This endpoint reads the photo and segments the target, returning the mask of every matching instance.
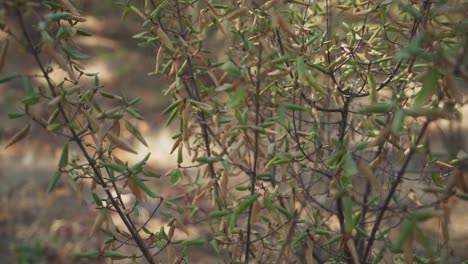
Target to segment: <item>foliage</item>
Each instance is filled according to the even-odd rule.
[[[70,1],[56,2],[5,1],[2,8],[14,16],[20,27],[19,32],[9,31],[7,24],[1,27],[34,57],[41,72],[40,77],[21,74],[2,75],[1,82],[22,78],[25,89],[22,110],[9,115],[15,118],[24,116],[67,140],[49,190],[62,178],[75,184],[90,180],[96,207],[102,211],[97,221],[99,228],[109,237],[102,251],[79,253],[79,257],[95,258],[102,256],[114,259],[143,257],[153,264],[165,250],[170,256],[179,245],[184,249],[173,259],[188,262],[190,251],[197,246],[210,245],[219,259],[228,263],[277,262],[323,263],[328,260],[358,263],[377,262],[385,255],[402,255],[405,262],[442,259],[448,256],[448,247],[442,246],[442,254],[437,254],[439,248],[421,230],[420,224],[435,218],[441,219],[443,228],[447,230],[449,213],[442,205],[466,184],[462,178],[463,160],[450,164],[433,155],[424,136],[430,123],[440,119],[457,120],[457,110],[464,102],[460,82],[468,81],[466,24],[460,22],[466,13],[460,1],[278,1],[188,1],[145,1],[144,7],[130,1],[119,2],[124,15],[134,15],[142,19],[142,30],[134,35],[142,47],[156,48],[154,75],[160,74],[173,81],[163,92],[174,101],[161,113],[167,117],[166,125],[179,124],[179,130],[174,136],[173,152],[178,151],[178,167],[167,173],[174,188],[183,186],[191,203],[184,204],[176,197],[163,198],[144,181],[152,174],[143,167],[149,156],[133,166],[113,155],[116,148],[135,153],[133,146],[119,134],[122,125],[137,141],[148,145],[133,121],[142,118],[135,106],[139,100],[101,91],[98,75],[86,72],[79,62],[89,58],[72,41],[78,35],[92,37],[90,33],[80,31],[76,26],[84,20]],[[431,179],[439,188],[427,188],[435,199],[421,201],[401,191],[412,157],[424,155],[428,164],[444,166],[448,180]],[[168,225],[158,230],[136,227],[131,217],[145,197],[159,200],[155,213],[169,217]],[[173,240],[175,229],[184,231],[180,216],[212,231],[209,237]],[[116,251],[124,241],[117,240],[117,234],[132,238],[142,254],[124,255]],[[35,24],[25,23],[24,14],[39,6],[48,8],[47,12],[38,12],[39,21]],[[118,213],[129,233],[119,231],[108,217],[111,212]],[[133,193],[137,200],[133,207],[127,208],[120,197],[124,190]],[[50,70],[57,66],[69,75],[63,80],[51,80]],[[28,125],[13,137],[8,145],[14,144],[31,133]],[[50,116],[47,121],[36,116],[34,107],[46,107]],[[112,99],[120,105],[110,109],[103,108],[102,99]],[[69,154],[72,142],[81,153],[79,158]],[[94,78],[94,87],[82,86],[81,81]],[[451,151],[448,158],[456,160],[458,151]],[[414,251],[416,244],[422,245],[422,250]],[[169,210],[159,210],[162,202]],[[398,230],[398,235],[391,237],[390,232]],[[40,78],[47,88],[37,84]]]

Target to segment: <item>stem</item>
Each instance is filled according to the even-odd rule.
[[[431,121],[426,121],[423,126],[421,130],[415,143],[415,146],[411,146],[410,151],[407,157],[394,182],[393,182],[390,190],[384,201],[382,208],[379,213],[370,235],[368,244],[361,259],[361,263],[366,263],[368,257],[371,249],[375,240],[376,233],[383,218],[383,217],[387,210],[390,202],[393,196],[402,180],[410,161],[415,152],[417,146],[423,137],[428,126]]]
[[[260,95],[260,86],[261,82],[260,71],[262,63],[262,45],[259,45],[258,57],[257,68],[257,73],[255,85],[255,125],[258,127],[260,123],[260,105],[259,101]],[[251,170],[250,179],[250,193],[252,197],[255,193],[255,185],[257,173],[258,156],[259,146],[259,131],[255,129],[254,134],[254,157],[253,166]],[[253,202],[249,208],[248,218],[247,223],[246,245],[245,254],[245,263],[249,263],[250,242],[251,242],[250,238],[251,232],[251,218],[252,214]]]
[[[114,199],[110,191],[107,187],[105,182],[97,168],[95,160],[90,155],[87,151],[82,141],[73,128],[69,127],[69,129],[72,134],[71,140],[76,142],[79,148],[92,169],[99,183],[104,190],[107,196],[110,201],[133,238],[147,261],[151,264],[155,263],[145,244],[133,225],[131,223],[129,218],[124,214],[119,205]],[[39,53],[34,47],[31,39],[27,31],[21,11],[17,7],[16,11],[21,29],[26,39],[32,54],[34,58],[45,78],[52,95],[55,97],[57,93],[53,84],[39,57]],[[66,123],[70,123],[70,120],[61,104],[59,104],[59,110]]]
[[[201,98],[200,91],[196,83],[195,78],[193,71],[193,67],[191,59],[189,55],[186,55],[187,67],[189,74],[191,87],[194,93],[195,100],[201,103]],[[200,121],[200,125],[202,130],[202,135],[204,140],[206,151],[208,158],[211,158],[211,151],[209,138],[205,115],[203,111],[199,111],[198,113]],[[215,170],[212,162],[209,162],[208,165],[211,178],[214,180],[214,195],[218,206],[218,210],[222,208],[222,203],[219,199],[220,197],[219,192],[220,192]],[[180,34],[182,39],[186,40],[185,26],[184,25],[182,19],[181,11],[179,5],[179,0],[176,0],[175,3],[178,21],[180,29]],[[189,51],[187,47],[185,47],[185,53],[189,54]]]

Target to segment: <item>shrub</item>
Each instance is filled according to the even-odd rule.
[[[349,1],[147,1],[141,6],[128,1],[120,2],[124,15],[135,15],[142,19],[142,29],[134,35],[142,47],[155,48],[156,67],[149,75],[162,75],[173,82],[163,92],[173,102],[161,113],[167,117],[166,125],[179,123],[179,130],[174,136],[173,152],[178,152],[178,167],[168,173],[172,186],[184,186],[189,203],[179,203],[180,197],[161,197],[144,182],[154,174],[144,168],[149,156],[134,166],[122,161],[112,151],[117,148],[134,153],[132,145],[118,134],[122,125],[143,145],[146,141],[131,120],[142,118],[135,107],[139,100],[101,91],[98,75],[86,72],[78,61],[88,59],[71,40],[77,35],[92,35],[75,27],[84,20],[71,2],[63,0],[58,3],[47,0],[40,4],[49,10],[40,14],[37,24],[24,22],[24,13],[39,4],[29,1],[5,2],[2,9],[13,14],[20,27],[18,32],[5,31],[21,43],[36,61],[48,89],[40,90],[31,82],[32,76],[15,74],[2,76],[1,82],[21,77],[26,90],[22,111],[9,114],[15,118],[25,116],[75,145],[81,153],[80,158],[69,157],[69,143],[64,145],[58,168],[49,187],[50,192],[62,176],[77,184],[86,179],[103,192],[93,192],[95,206],[102,211],[97,224],[109,238],[103,251],[79,253],[79,257],[142,258],[153,264],[165,249],[171,255],[179,244],[184,249],[173,258],[188,261],[192,248],[209,244],[222,262],[323,262],[330,260],[358,263],[377,262],[385,255],[401,255],[405,262],[444,261],[450,252],[447,244],[437,246],[422,230],[422,222],[440,218],[444,230],[442,240],[448,240],[449,210],[443,209],[443,204],[454,195],[464,199],[463,161],[457,153],[449,153],[448,160],[433,155],[426,134],[430,123],[442,119],[457,120],[464,97],[460,83],[468,78],[466,59],[466,27],[460,22],[465,14],[461,1],[441,2],[424,1],[412,2],[391,0],[359,2]],[[424,193],[407,192],[405,178],[411,177],[409,170],[415,157],[422,157],[425,165],[439,165],[448,180],[428,179],[438,187],[426,188]],[[156,199],[170,209],[153,212],[168,217],[167,227],[155,230],[135,226],[131,217],[137,210],[144,195]],[[118,214],[142,255],[127,256],[107,248],[123,242],[115,240],[117,230],[109,217],[110,211]],[[210,236],[185,240],[173,240],[174,229],[184,229],[181,217],[212,232]],[[51,80],[49,59],[69,75],[63,80]],[[125,187],[137,197],[135,205],[127,209],[120,196]],[[33,106],[48,104],[49,121],[35,117]],[[12,138],[11,145],[23,138],[31,131],[29,124]],[[101,102],[102,97],[121,103],[118,107],[106,110]],[[85,78],[94,78],[94,87],[79,86]],[[422,199],[425,193],[435,194],[429,199]],[[38,37],[31,38],[31,27]],[[147,232],[144,240],[140,231]]]

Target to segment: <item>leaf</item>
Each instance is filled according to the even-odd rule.
[[[299,105],[286,102],[283,102],[284,107],[287,109],[297,111],[303,111],[307,110],[307,108],[303,106]]]
[[[393,108],[393,104],[387,103],[377,103],[375,104],[369,105],[364,107],[360,109],[360,112],[367,113],[387,113],[391,112]]]
[[[134,175],[132,175],[131,178],[136,185],[148,195],[153,198],[159,198],[160,196],[160,195],[154,192],[147,186],[144,183],[140,178]]]
[[[100,256],[100,252],[98,251],[88,251],[90,252],[86,252],[78,253],[74,254],[74,257],[77,258],[95,259]]]
[[[427,72],[429,73],[425,75],[425,78],[422,84],[422,88],[417,94],[414,100],[414,107],[417,108],[422,106],[423,105],[436,93],[437,89],[437,82],[439,75],[435,69],[432,69]]]
[[[131,146],[130,144],[124,141],[114,134],[115,133],[110,132],[108,134],[107,132],[106,138],[110,140],[109,141],[117,147],[121,149],[134,154],[138,154]]]
[[[179,99],[175,101],[164,110],[163,109],[162,115],[166,115],[174,110],[182,101],[182,99]]]
[[[374,189],[380,194],[382,195],[384,194],[384,190],[381,185],[377,178],[369,167],[364,160],[359,160],[358,165],[358,170],[361,175],[365,177],[372,187]]]
[[[7,39],[4,40],[0,48],[0,71],[2,70],[4,65],[5,65],[7,50],[8,50],[9,40]]]
[[[53,176],[51,181],[48,186],[47,191],[49,193],[53,190],[61,177],[61,173],[57,171],[56,171]]]
[[[74,50],[65,46],[62,46],[62,48],[67,55],[71,58],[77,60],[84,60],[89,59],[89,55],[84,54]]]
[[[348,235],[353,230],[354,226],[354,222],[352,216],[352,202],[351,198],[347,195],[342,198],[342,200],[344,212],[345,231]]]
[[[182,178],[182,174],[180,170],[177,168],[170,176],[170,182],[171,186],[175,186],[181,179]]]
[[[14,119],[19,118],[24,116],[26,114],[23,112],[11,112],[9,113],[8,114],[8,118],[10,119]]]
[[[104,257],[108,257],[114,260],[130,258],[132,257],[127,256],[117,252],[113,251],[105,251],[103,254]]]
[[[128,107],[124,109],[128,113],[133,117],[137,119],[141,120],[145,119],[132,107]]]
[[[191,240],[187,240],[183,241],[183,245],[185,246],[200,245],[201,245],[207,242],[205,239],[193,239]]]
[[[239,79],[242,77],[242,73],[241,72],[237,67],[235,64],[230,61],[227,62],[221,66],[221,69],[225,71],[234,79]]]
[[[219,246],[216,240],[214,239],[210,241],[210,244],[213,248],[218,257],[220,257],[220,252],[221,254]]]
[[[59,163],[59,169],[61,169],[67,166],[68,164],[68,159],[69,161],[68,154],[68,143],[65,143],[63,149]]]
[[[28,136],[31,132],[31,125],[30,123],[24,127],[14,135],[10,139],[7,143],[4,149],[6,149],[16,143]]]
[[[402,109],[397,109],[395,112],[392,123],[391,128],[391,130],[394,135],[398,135],[400,132],[403,126],[404,120],[406,116],[406,111]]]
[[[345,172],[345,176],[349,176],[348,177],[356,175],[358,172],[357,164],[356,163],[353,158],[351,153],[349,152],[348,152],[343,156]]]
[[[416,18],[421,18],[422,16],[421,12],[416,9],[410,4],[406,4],[402,2],[399,2],[398,4],[401,9],[405,12]]]
[[[126,120],[125,121],[125,126],[128,131],[141,143],[147,147],[148,147],[148,145],[145,139],[141,133],[136,126],[132,124]]]
[[[242,87],[238,87],[234,93],[231,97],[228,103],[227,102],[227,107],[230,108],[236,109],[237,108],[241,105],[244,100],[244,90]]]
[[[234,215],[238,215],[248,208],[252,203],[256,201],[259,195],[257,192],[256,194],[255,194],[247,199],[243,202],[235,209],[233,213]]]
[[[367,79],[368,79],[369,91],[369,95],[370,103],[373,104],[377,102],[377,101],[376,82],[374,78],[373,74],[369,73]]]
[[[396,243],[391,245],[391,251],[395,253],[397,252],[401,252],[401,249],[406,241],[409,237],[415,227],[415,223],[412,221],[408,221],[407,219],[403,225],[400,232],[400,236]]]
[[[228,210],[224,210],[220,211],[216,211],[210,212],[208,214],[209,217],[216,218],[226,216],[230,214],[230,211]]]
[[[5,75],[7,76],[0,77],[0,84],[3,83],[7,82],[20,76],[20,74],[16,73],[12,73],[14,74]]]
[[[156,34],[160,39],[161,43],[167,48],[171,50],[174,50],[174,47],[172,43],[166,33],[159,27],[156,32]]]

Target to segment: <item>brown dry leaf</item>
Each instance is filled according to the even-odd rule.
[[[180,135],[174,143],[172,148],[170,152],[170,155],[177,149],[182,141],[182,137]]]
[[[26,137],[31,134],[31,123],[29,123],[14,135],[10,139],[4,148],[5,149],[13,145]]]
[[[294,31],[281,17],[274,9],[271,9],[270,15],[271,17],[273,27],[279,27],[284,31],[291,37],[296,37],[296,35]]]
[[[348,239],[346,243],[346,245],[348,248],[350,253],[353,260],[353,263],[358,264],[360,263],[354,241],[353,239]]]
[[[174,50],[174,47],[172,43],[166,33],[159,27],[156,32],[156,34],[160,39],[160,40],[163,45],[171,50]]]
[[[45,41],[44,45],[43,46],[44,51],[58,64],[60,68],[68,73],[69,77],[72,81],[76,82],[76,76],[75,74],[69,65],[68,65],[66,60],[62,55],[55,51],[54,47],[52,47],[52,45],[49,41]]]
[[[117,147],[121,149],[134,154],[138,154],[132,147],[130,144],[124,141],[117,136],[111,131],[106,135],[106,136],[109,141]]]
[[[121,132],[120,126],[121,128],[120,124],[120,120],[117,120],[114,124],[111,129],[111,132],[118,137],[120,136],[120,130]]]
[[[358,16],[363,16],[367,15],[373,11],[375,9],[373,8],[369,8],[367,9],[358,11],[358,9],[356,9],[353,11],[353,15]]]
[[[130,189],[134,195],[136,200],[137,201],[139,202],[147,200],[146,199],[146,195],[141,190],[134,182],[132,178],[133,177],[128,177],[128,180],[127,185]]]
[[[233,20],[242,16],[248,13],[249,11],[250,10],[246,7],[242,7],[235,11],[230,13],[224,17],[227,20]]]
[[[408,238],[406,240],[403,247],[403,257],[404,263],[413,263],[413,251],[414,233],[414,229],[410,234]]]
[[[172,238],[174,234],[175,229],[175,225],[173,225],[175,224],[171,225],[169,229],[168,234],[169,239],[173,239]]]
[[[358,163],[358,170],[361,175],[365,176],[368,181],[374,190],[381,194],[384,194],[384,190],[377,178],[373,173],[369,166],[368,165],[364,160],[360,160]]]
[[[213,15],[214,16],[217,18],[219,18],[219,14],[215,8],[211,4],[208,0],[206,0],[204,1],[207,6],[209,10]]]
[[[73,4],[70,1],[66,0],[61,0],[62,3],[67,10],[71,13],[76,16],[80,16],[80,14]]]
[[[160,46],[157,52],[156,60],[155,65],[155,72],[158,73],[159,71],[160,66],[163,60],[163,46]]]
[[[0,48],[0,72],[5,64],[6,56],[6,54],[8,49],[9,41],[7,38],[2,44],[2,46]]]
[[[459,189],[465,193],[468,193],[468,186],[465,179],[463,172],[464,171],[459,170],[459,173],[457,175],[457,185],[456,185]]]
[[[313,249],[314,245],[310,239],[308,239],[306,243],[307,243],[307,248],[305,257],[306,263],[313,264],[314,264]]]
[[[188,236],[190,237],[190,235],[189,231],[180,219],[176,218],[175,219],[175,223],[172,224],[177,226],[176,227],[182,231]]]
[[[90,232],[89,237],[93,237],[102,225],[104,220],[103,215],[102,213],[99,213],[96,218],[94,222]]]
[[[126,121],[125,124],[127,131],[128,131],[141,143],[147,147],[148,147],[148,144],[145,139],[141,133],[136,127],[137,126],[132,125],[130,122]]]
[[[458,85],[453,75],[453,73],[449,72],[448,71],[445,75],[445,87],[448,94],[456,103],[463,103],[464,95],[462,90]]]
[[[194,101],[195,100],[191,101],[195,106],[204,111],[208,112],[213,110],[213,107],[210,105],[202,102]]]

